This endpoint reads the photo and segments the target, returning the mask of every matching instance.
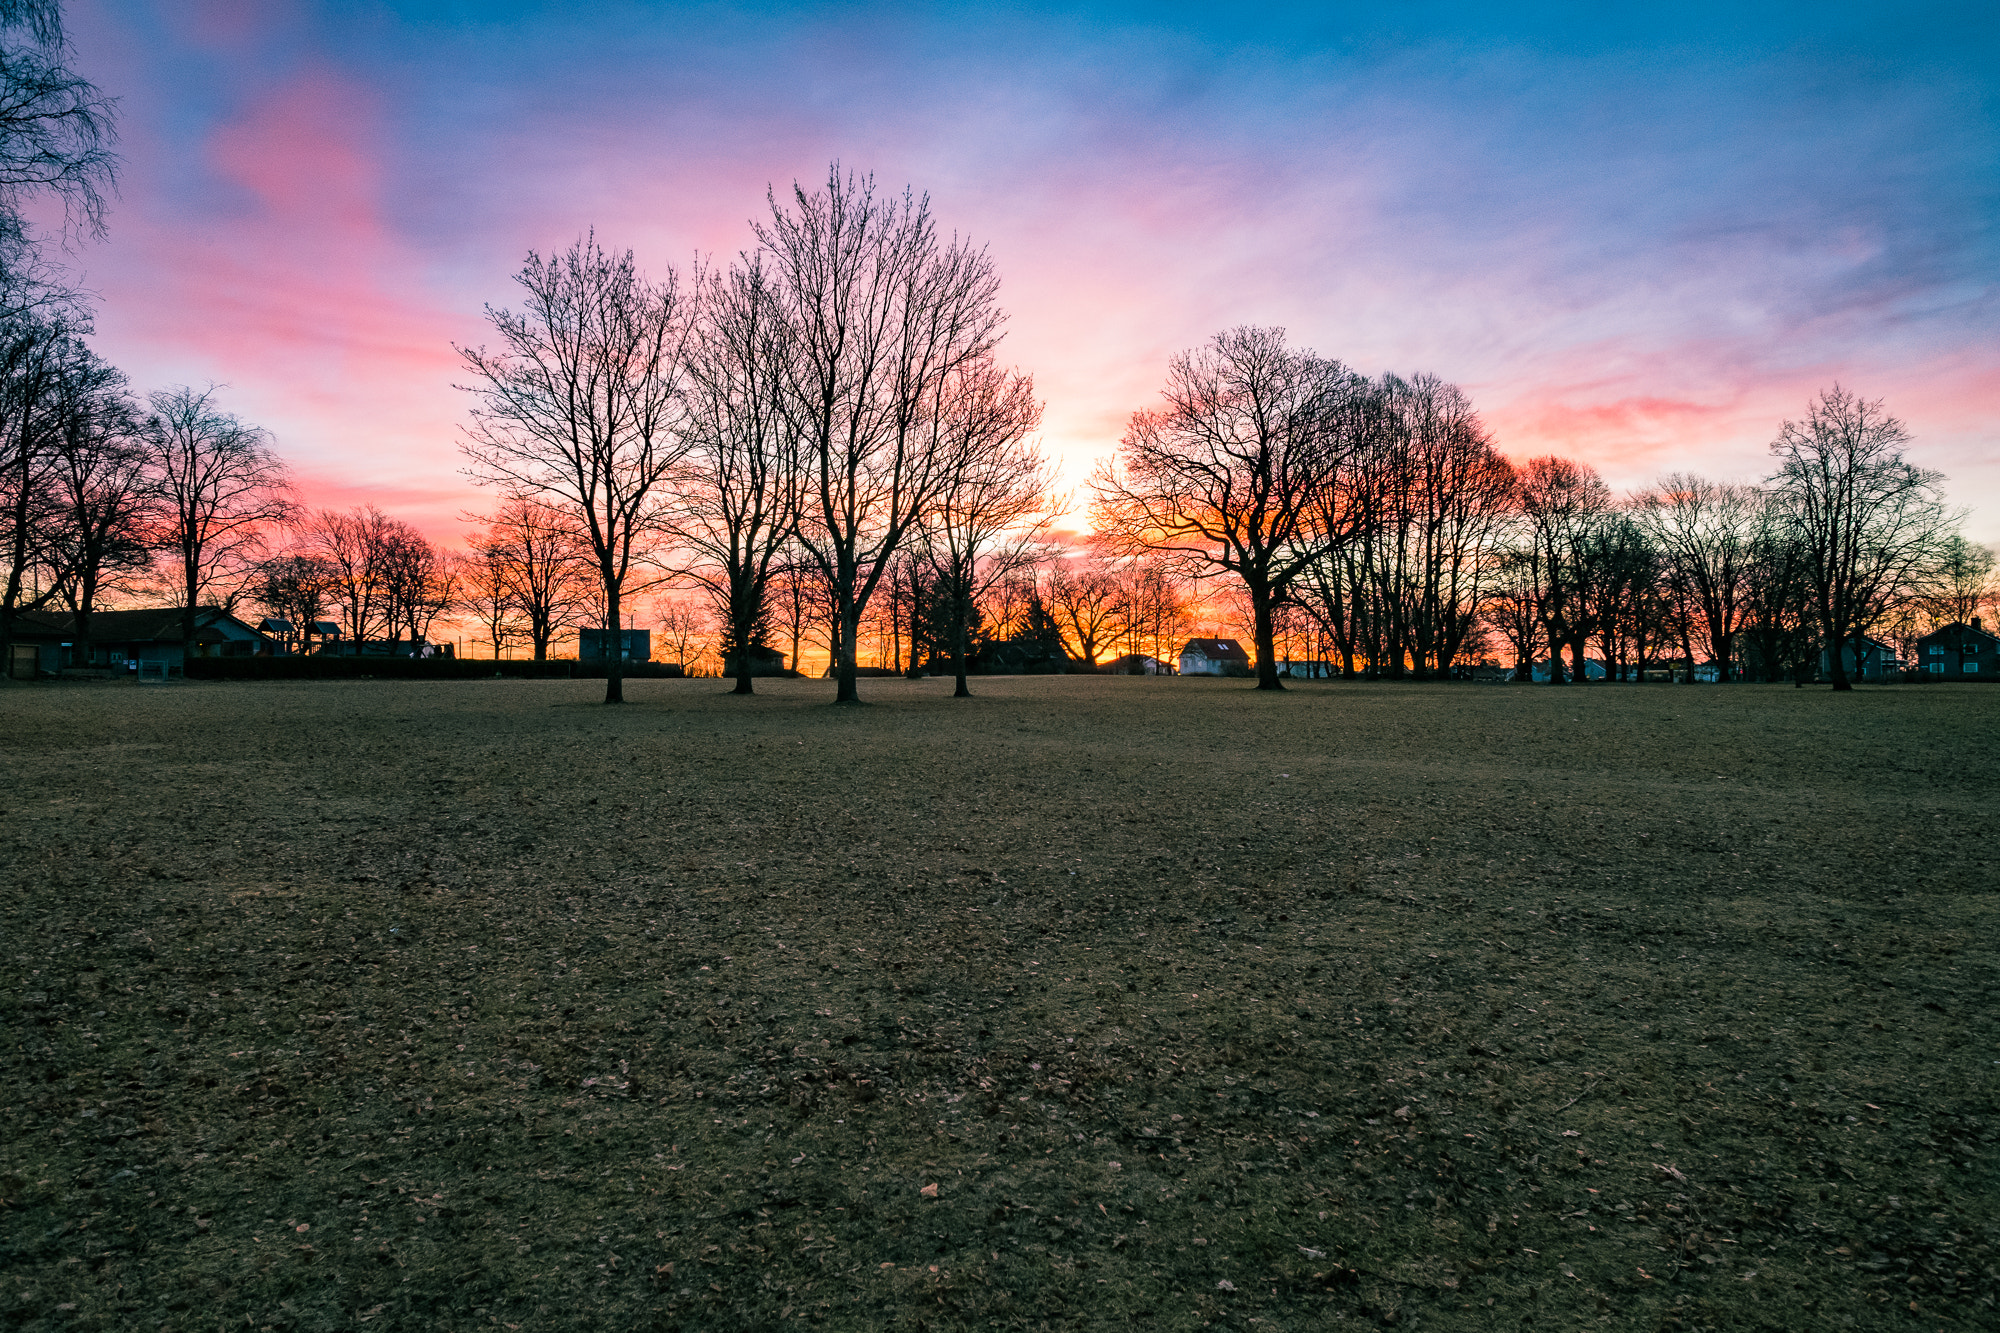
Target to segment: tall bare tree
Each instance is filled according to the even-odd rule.
[[[794,415],[784,410],[791,351],[783,307],[760,255],[711,278],[695,353],[690,359],[689,430],[692,442],[679,499],[670,516],[669,528],[688,559],[684,572],[705,586],[723,621],[722,655],[733,667],[736,695],[753,694],[753,655],[768,637],[771,582],[786,559],[797,526],[804,474]]]
[[[953,372],[928,419],[930,447],[948,460],[948,478],[922,522],[918,539],[942,596],[955,656],[955,697],[970,697],[967,673],[970,622],[974,607],[991,588],[1017,575],[1035,556],[1034,546],[1053,520],[1053,475],[1047,461],[1027,438],[1040,422],[1043,405],[1035,398],[1032,377],[1002,370],[987,356],[966,363]]]
[[[1287,347],[1281,329],[1241,327],[1218,335],[1204,348],[1177,356],[1170,364],[1163,408],[1134,413],[1115,462],[1102,465],[1093,478],[1095,527],[1115,549],[1125,553],[1159,552],[1240,578],[1251,600],[1258,657],[1258,690],[1281,690],[1274,650],[1271,613],[1328,543],[1314,503],[1332,484],[1355,439],[1368,391],[1366,383],[1338,362]]]
[[[1861,640],[1872,624],[1900,601],[1920,595],[1925,567],[1936,560],[1949,533],[1950,521],[1939,492],[1942,475],[1909,463],[1902,452],[1910,437],[1902,423],[1885,412],[1881,400],[1864,400],[1836,385],[1814,398],[1802,420],[1784,422],[1770,448],[1778,468],[1770,478],[1776,499],[1801,541],[1816,615],[1835,691],[1852,690],[1843,655],[1858,664],[1863,656]]]
[[[93,418],[122,384],[116,372],[93,355],[80,339],[84,329],[61,310],[37,315],[19,315],[0,322],[0,581],[0,661],[6,660],[16,615],[45,605],[70,588],[77,550],[74,506],[65,494],[65,475],[78,458],[75,448],[94,431]]]
[[[184,642],[193,647],[197,614],[205,596],[231,600],[252,570],[270,527],[290,520],[297,513],[284,466],[273,450],[268,433],[219,408],[214,385],[200,391],[186,386],[150,393],[151,412],[140,435],[160,484],[163,518],[161,540],[181,599]]]
[[[621,609],[628,579],[660,533],[661,512],[687,445],[678,417],[689,318],[674,271],[658,283],[641,276],[631,253],[607,254],[591,234],[556,257],[531,253],[517,277],[526,297],[522,312],[487,307],[487,316],[502,345],[499,350],[458,348],[476,383],[464,387],[477,398],[464,447],[478,481],[561,503],[575,514],[593,559],[608,635],[606,704],[623,703]]]
[[[878,197],[871,178],[845,174],[834,164],[822,191],[810,194],[795,184],[788,205],[771,193],[771,218],[756,233],[782,296],[789,348],[785,409],[805,459],[807,477],[797,542],[817,566],[833,603],[837,703],[858,703],[855,656],[863,612],[894,557],[950,478],[950,459],[939,453],[926,426],[955,370],[989,352],[999,337],[998,281],[988,254],[960,238],[941,239],[925,197]]]
[[[89,661],[93,615],[101,597],[137,588],[152,562],[151,532],[159,515],[160,492],[139,435],[138,419],[121,374],[93,357],[80,361],[64,392],[67,401],[53,445],[53,486],[58,506],[51,541],[64,603],[71,609],[78,658]]]

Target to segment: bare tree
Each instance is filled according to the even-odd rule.
[[[88,359],[76,327],[59,318],[20,317],[0,325],[0,561],[4,561],[5,585],[0,591],[0,655],[9,652],[15,617],[36,609],[57,595],[60,581],[53,576],[51,538],[61,518],[55,484],[57,450],[69,397],[65,385]]]
[[[92,617],[101,597],[135,588],[153,561],[149,535],[159,515],[159,489],[139,436],[137,417],[121,374],[93,357],[79,362],[64,391],[67,402],[53,443],[53,485],[57,503],[51,542],[63,600],[72,611],[77,657],[89,661]]]
[[[197,613],[204,597],[233,598],[265,543],[267,527],[290,520],[296,513],[283,464],[272,450],[268,433],[217,407],[215,385],[203,390],[182,387],[150,393],[151,412],[141,436],[160,484],[164,527],[161,541],[180,591],[184,642],[193,646]]]
[[[384,595],[390,549],[398,537],[399,522],[373,506],[358,506],[348,511],[317,510],[299,516],[293,536],[295,549],[322,562],[329,574],[324,594],[340,611],[347,635],[357,651],[378,630],[385,638],[393,631],[394,619]]]
[[[922,523],[918,539],[940,589],[955,654],[955,697],[971,697],[966,674],[972,609],[991,588],[1015,576],[1035,558],[1034,546],[1053,520],[1051,497],[1054,476],[1045,458],[1026,439],[1039,423],[1043,406],[1035,399],[1032,377],[1000,369],[989,356],[967,362],[952,373],[929,418],[930,448],[949,460],[946,480]]]
[[[421,651],[433,624],[459,606],[465,576],[455,555],[440,551],[410,524],[394,519],[381,553],[381,600],[392,643],[399,643],[407,630],[413,654]]]
[[[1754,488],[1713,482],[1686,473],[1673,473],[1635,499],[1635,511],[1641,525],[1691,593],[1720,682],[1731,679],[1734,641],[1740,630],[1748,596],[1747,567],[1761,520],[1763,498]]]
[[[287,639],[302,652],[312,637],[311,625],[325,619],[337,581],[337,573],[328,561],[315,555],[292,551],[262,561],[251,587],[251,596],[267,615],[287,621],[293,628]]]
[[[463,606],[480,628],[485,641],[491,646],[493,661],[499,661],[503,648],[522,640],[526,631],[521,608],[514,591],[510,554],[504,540],[491,534],[474,535],[464,573]]]
[[[798,436],[785,402],[790,351],[783,309],[760,255],[711,278],[697,350],[690,360],[690,449],[679,503],[670,517],[670,532],[691,558],[685,572],[706,587],[723,620],[722,656],[733,668],[736,695],[753,694],[753,654],[768,638],[771,582],[785,561],[797,525],[803,477]]]
[[[1525,524],[1526,549],[1537,591],[1538,613],[1549,641],[1550,684],[1566,684],[1562,654],[1566,646],[1572,650],[1574,680],[1586,680],[1584,644],[1592,628],[1590,590],[1592,541],[1598,525],[1610,511],[1611,494],[1594,468],[1555,456],[1532,459],[1521,468],[1518,491]]]
[[[1538,564],[1529,550],[1508,550],[1501,553],[1482,608],[1483,619],[1513,648],[1515,659],[1513,678],[1518,681],[1533,681],[1532,663],[1543,629],[1539,607]]]
[[[1047,599],[1056,618],[1091,672],[1096,672],[1098,652],[1116,638],[1119,581],[1116,573],[1101,560],[1062,560],[1053,567],[1047,581]]]
[[[1273,647],[1272,612],[1328,542],[1316,522],[1316,499],[1331,487],[1355,437],[1356,412],[1368,395],[1365,382],[1337,362],[1285,347],[1282,329],[1242,327],[1216,336],[1208,347],[1176,357],[1169,366],[1165,408],[1134,413],[1115,464],[1102,465],[1093,479],[1095,527],[1117,551],[1166,553],[1236,575],[1251,597],[1258,657],[1258,690],[1280,690]]]
[[[517,278],[527,297],[523,313],[487,308],[487,317],[502,342],[501,350],[457,349],[478,382],[464,387],[478,398],[464,447],[476,479],[521,494],[548,497],[574,511],[595,565],[611,648],[607,655],[606,704],[623,703],[620,607],[629,577],[659,533],[660,512],[687,446],[677,418],[688,319],[673,270],[662,283],[641,276],[630,251],[607,255],[592,234],[553,258],[531,253]]]
[[[535,660],[546,660],[553,638],[563,630],[583,623],[593,603],[591,559],[575,514],[530,496],[513,496],[489,519],[487,532],[477,545],[483,559],[494,558],[514,604],[523,618],[523,627]]]
[[[669,660],[686,670],[689,662],[700,655],[699,643],[709,631],[709,618],[700,607],[683,598],[663,598],[655,606],[656,628],[662,660]]]
[[[2000,582],[1995,581],[1996,553],[1989,547],[1968,541],[1961,536],[1952,536],[1943,543],[1930,572],[1929,585],[1922,600],[1927,618],[1934,626],[1970,623],[1980,610],[2000,599]]]
[[[1784,422],[1770,449],[1779,466],[1770,479],[1777,503],[1801,539],[1815,609],[1835,691],[1852,690],[1843,655],[1859,664],[1868,627],[1900,601],[1918,596],[1925,567],[1939,556],[1951,525],[1938,490],[1941,474],[1909,464],[1902,452],[1910,437],[1900,421],[1886,413],[1880,400],[1863,400],[1835,385],[1811,402],[1804,420]]]
[[[938,452],[926,427],[954,370],[988,353],[1000,334],[996,276],[987,253],[960,239],[941,240],[925,197],[877,198],[872,178],[843,175],[835,163],[822,192],[810,194],[795,184],[789,208],[770,195],[772,218],[756,232],[782,294],[789,347],[785,409],[804,455],[807,477],[798,541],[820,572],[832,601],[837,703],[857,703],[855,651],[866,604],[897,553],[950,477],[950,460]]]
[[[102,235],[107,192],[114,188],[117,160],[109,145],[116,140],[112,100],[69,67],[67,43],[58,0],[0,0],[0,239],[13,243],[5,248],[11,269],[33,259],[22,208],[38,197],[61,200],[65,210],[65,238]]]

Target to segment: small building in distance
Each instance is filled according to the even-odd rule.
[[[1180,649],[1178,671],[1183,676],[1195,675],[1248,677],[1251,673],[1250,658],[1238,641],[1232,639],[1203,638],[1190,640]]]
[[[3,665],[8,678],[19,680],[33,680],[42,675],[54,675],[61,670],[65,648],[65,633],[58,625],[37,613],[30,612],[17,615],[11,628],[8,647],[8,660]]]
[[[1600,660],[1586,657],[1584,664],[1586,681],[1605,680],[1608,674],[1605,664]],[[1547,683],[1550,679],[1550,659],[1544,658],[1532,663],[1532,680],[1537,683]],[[1565,681],[1574,681],[1574,661],[1566,654],[1562,660]]]
[[[2000,638],[1985,630],[1981,618],[1975,617],[1968,622],[1953,622],[1917,639],[1915,670],[1926,680],[1993,680],[2000,677]]]
[[[785,654],[767,645],[753,644],[747,651],[751,677],[796,677],[799,673],[787,669]],[[723,655],[723,678],[734,678],[738,673],[739,665],[735,653]]]
[[[182,607],[95,611],[88,617],[88,642],[79,631],[78,618],[71,612],[41,612],[35,618],[43,628],[57,632],[60,647],[59,664],[61,668],[137,669],[140,663],[161,663],[169,671],[179,671],[188,657],[240,657],[273,655],[283,650],[282,642],[220,608],[204,607],[197,609],[193,644],[184,642]]]
[[[1324,660],[1279,658],[1276,663],[1279,676],[1295,679],[1332,679],[1339,673],[1336,665]]]
[[[610,630],[599,628],[579,628],[579,660],[599,660],[609,657]],[[625,661],[651,661],[650,630],[625,628],[618,631],[622,642],[621,656]]]
[[[1848,679],[1872,683],[1878,683],[1896,678],[1903,666],[1890,646],[1865,636],[1861,639],[1862,647],[1860,665],[1857,671],[1854,643],[1850,642],[1843,644],[1841,654],[1844,673]],[[1832,675],[1830,655],[1823,647],[1819,654],[1819,679],[1830,680]]]
[[[1096,670],[1101,674],[1128,675],[1148,675],[1153,676],[1173,674],[1173,669],[1167,664],[1154,657],[1143,654],[1126,654],[1099,665]]]

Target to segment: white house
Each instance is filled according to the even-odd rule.
[[[1192,639],[1181,649],[1179,657],[1179,675],[1246,676],[1250,674],[1250,659],[1240,643],[1232,639]]]

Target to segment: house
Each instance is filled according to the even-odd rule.
[[[32,680],[41,675],[55,675],[61,668],[66,636],[62,629],[48,617],[35,613],[21,613],[13,620],[9,636],[8,660],[2,665],[9,679]]]
[[[1124,655],[1099,665],[1097,671],[1101,674],[1128,675],[1173,675],[1172,668],[1155,657],[1134,653]]]
[[[1045,637],[1019,637],[984,645],[973,655],[972,668],[980,674],[994,675],[1041,674],[1066,674],[1071,668],[1071,660],[1059,642],[1052,643]]]
[[[193,644],[184,642],[182,607],[95,611],[88,617],[88,643],[84,641],[73,612],[38,613],[36,619],[59,632],[62,668],[108,668],[139,669],[139,663],[161,663],[167,671],[179,671],[187,657],[239,657],[271,655],[283,649],[279,641],[217,606],[197,608]]]
[[[1924,680],[1993,680],[2000,677],[2000,639],[1985,630],[1981,619],[1974,617],[1969,623],[1953,622],[1917,639],[1915,647],[1915,668]]]
[[[1251,673],[1249,656],[1238,642],[1232,639],[1204,638],[1189,640],[1179,653],[1179,675],[1196,675],[1248,677]]]
[[[1333,663],[1314,659],[1300,659],[1278,658],[1276,662],[1278,675],[1298,679],[1331,679],[1339,673]]]
[[[798,672],[786,670],[786,655],[767,645],[752,644],[747,651],[750,673],[754,677],[774,677],[797,676]],[[723,678],[733,678],[739,669],[736,654],[724,654],[722,674]]]
[[[1606,679],[1608,674],[1605,664],[1600,660],[1586,657],[1584,664],[1584,677],[1586,681]],[[1532,663],[1532,680],[1538,683],[1547,683],[1550,679],[1549,659],[1543,658]],[[1565,681],[1575,681],[1573,658],[1566,655],[1562,662]]]
[[[619,632],[622,643],[621,658],[633,661],[651,661],[650,630],[622,628]],[[579,660],[595,660],[610,656],[607,649],[610,631],[603,628],[579,628]]]
[[[1842,645],[1841,653],[1844,672],[1848,679],[1878,683],[1895,678],[1903,667],[1891,647],[1864,635],[1861,640],[1862,650],[1860,670],[1856,670],[1854,645],[1851,641]],[[1831,680],[1831,661],[1826,649],[1821,649],[1819,656],[1819,679]]]

